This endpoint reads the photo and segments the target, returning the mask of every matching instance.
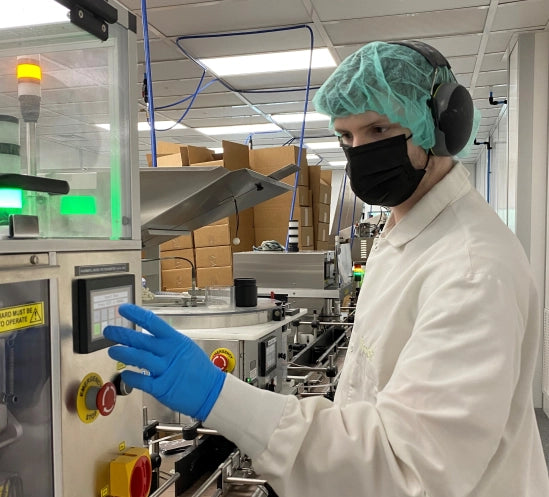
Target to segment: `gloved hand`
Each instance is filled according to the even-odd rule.
[[[218,397],[224,383],[226,376],[190,338],[178,332],[152,312],[132,304],[122,304],[119,308],[120,315],[149,331],[152,335],[117,326],[107,326],[104,330],[104,337],[126,346],[113,346],[107,351],[110,357],[125,364],[131,365],[148,370],[150,375],[129,371],[122,371],[122,380],[128,385],[147,392],[172,409],[202,421],[206,419]]]

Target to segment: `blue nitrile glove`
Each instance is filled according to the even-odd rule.
[[[172,409],[202,421],[206,419],[218,397],[227,375],[213,364],[203,350],[194,343],[191,339],[177,331],[152,312],[132,304],[122,304],[119,308],[120,315],[153,334],[152,335],[117,326],[107,326],[104,330],[104,337],[126,346],[113,346],[108,351],[110,357],[125,364],[131,365],[148,370],[150,375],[129,371],[122,371],[122,380],[128,385],[147,392]]]

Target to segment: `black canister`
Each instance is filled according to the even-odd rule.
[[[255,278],[234,278],[235,296],[235,303],[236,307],[253,307],[257,306],[257,287]]]

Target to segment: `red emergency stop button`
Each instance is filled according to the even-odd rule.
[[[228,359],[225,355],[221,354],[215,354],[211,359],[214,365],[221,369],[222,371],[226,371],[228,366]]]
[[[234,369],[236,364],[236,360],[234,355],[230,349],[224,348],[218,348],[213,351],[210,355],[210,359],[212,363],[225,372],[231,373]]]
[[[116,401],[116,388],[112,382],[106,382],[100,387],[94,386],[90,386],[86,392],[85,399],[86,407],[91,410],[98,410],[102,416],[107,416],[113,411]]]
[[[111,382],[105,382],[97,394],[96,401],[97,408],[102,416],[106,416],[112,413],[115,406],[116,400],[116,390],[115,385]]]

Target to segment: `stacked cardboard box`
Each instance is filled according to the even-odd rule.
[[[202,288],[210,286],[229,286],[233,284],[232,269],[232,253],[230,233],[229,218],[225,218],[199,229],[193,231],[195,257],[197,272],[197,287]]]
[[[186,260],[174,258],[177,257],[183,257],[195,265],[192,235],[178,237],[161,244],[160,247],[161,269],[161,287],[162,291],[181,292],[188,290],[192,285],[192,278],[191,265]]]
[[[334,247],[334,237],[330,236],[330,215],[331,193],[331,171],[321,169],[320,166],[313,166],[309,168],[310,182],[313,200],[312,203],[315,243],[315,250],[332,250]]]
[[[277,240],[283,247],[286,243],[290,213],[294,192],[290,191],[253,207],[255,239],[256,246],[267,240]],[[312,194],[309,188],[309,174],[305,151],[301,155],[299,175],[295,195],[294,208],[292,218],[299,221],[299,250],[314,250],[313,216],[312,209]],[[268,175],[290,164],[298,164],[299,148],[294,146],[279,147],[250,150],[250,168],[262,174]],[[287,177],[281,181],[294,186],[296,182],[296,173]]]
[[[206,162],[220,161],[222,154],[217,154],[207,148],[162,141],[158,141],[156,146],[157,158],[157,167],[174,167],[194,165]],[[152,154],[146,155],[148,165],[152,167]]]
[[[197,287],[232,284],[232,252],[249,251],[267,240],[275,240],[285,246],[292,202],[294,206],[292,218],[299,221],[299,250],[326,250],[334,247],[329,232],[331,189],[331,172],[321,170],[319,166],[308,167],[305,150],[301,155],[299,174],[295,191],[290,191],[226,218],[194,231],[191,236],[177,238],[161,245],[161,256],[184,257],[193,261],[197,269]],[[164,142],[157,142],[158,166],[218,166],[233,170],[249,168],[267,176],[290,164],[297,164],[299,156],[299,147],[289,146],[249,150],[246,145],[223,141],[223,154],[215,154],[208,148]],[[183,291],[191,287],[191,271],[186,261],[175,259],[162,262],[162,289],[169,291]],[[293,187],[296,183],[296,173],[281,180]],[[237,245],[232,242],[237,236],[241,242]]]

